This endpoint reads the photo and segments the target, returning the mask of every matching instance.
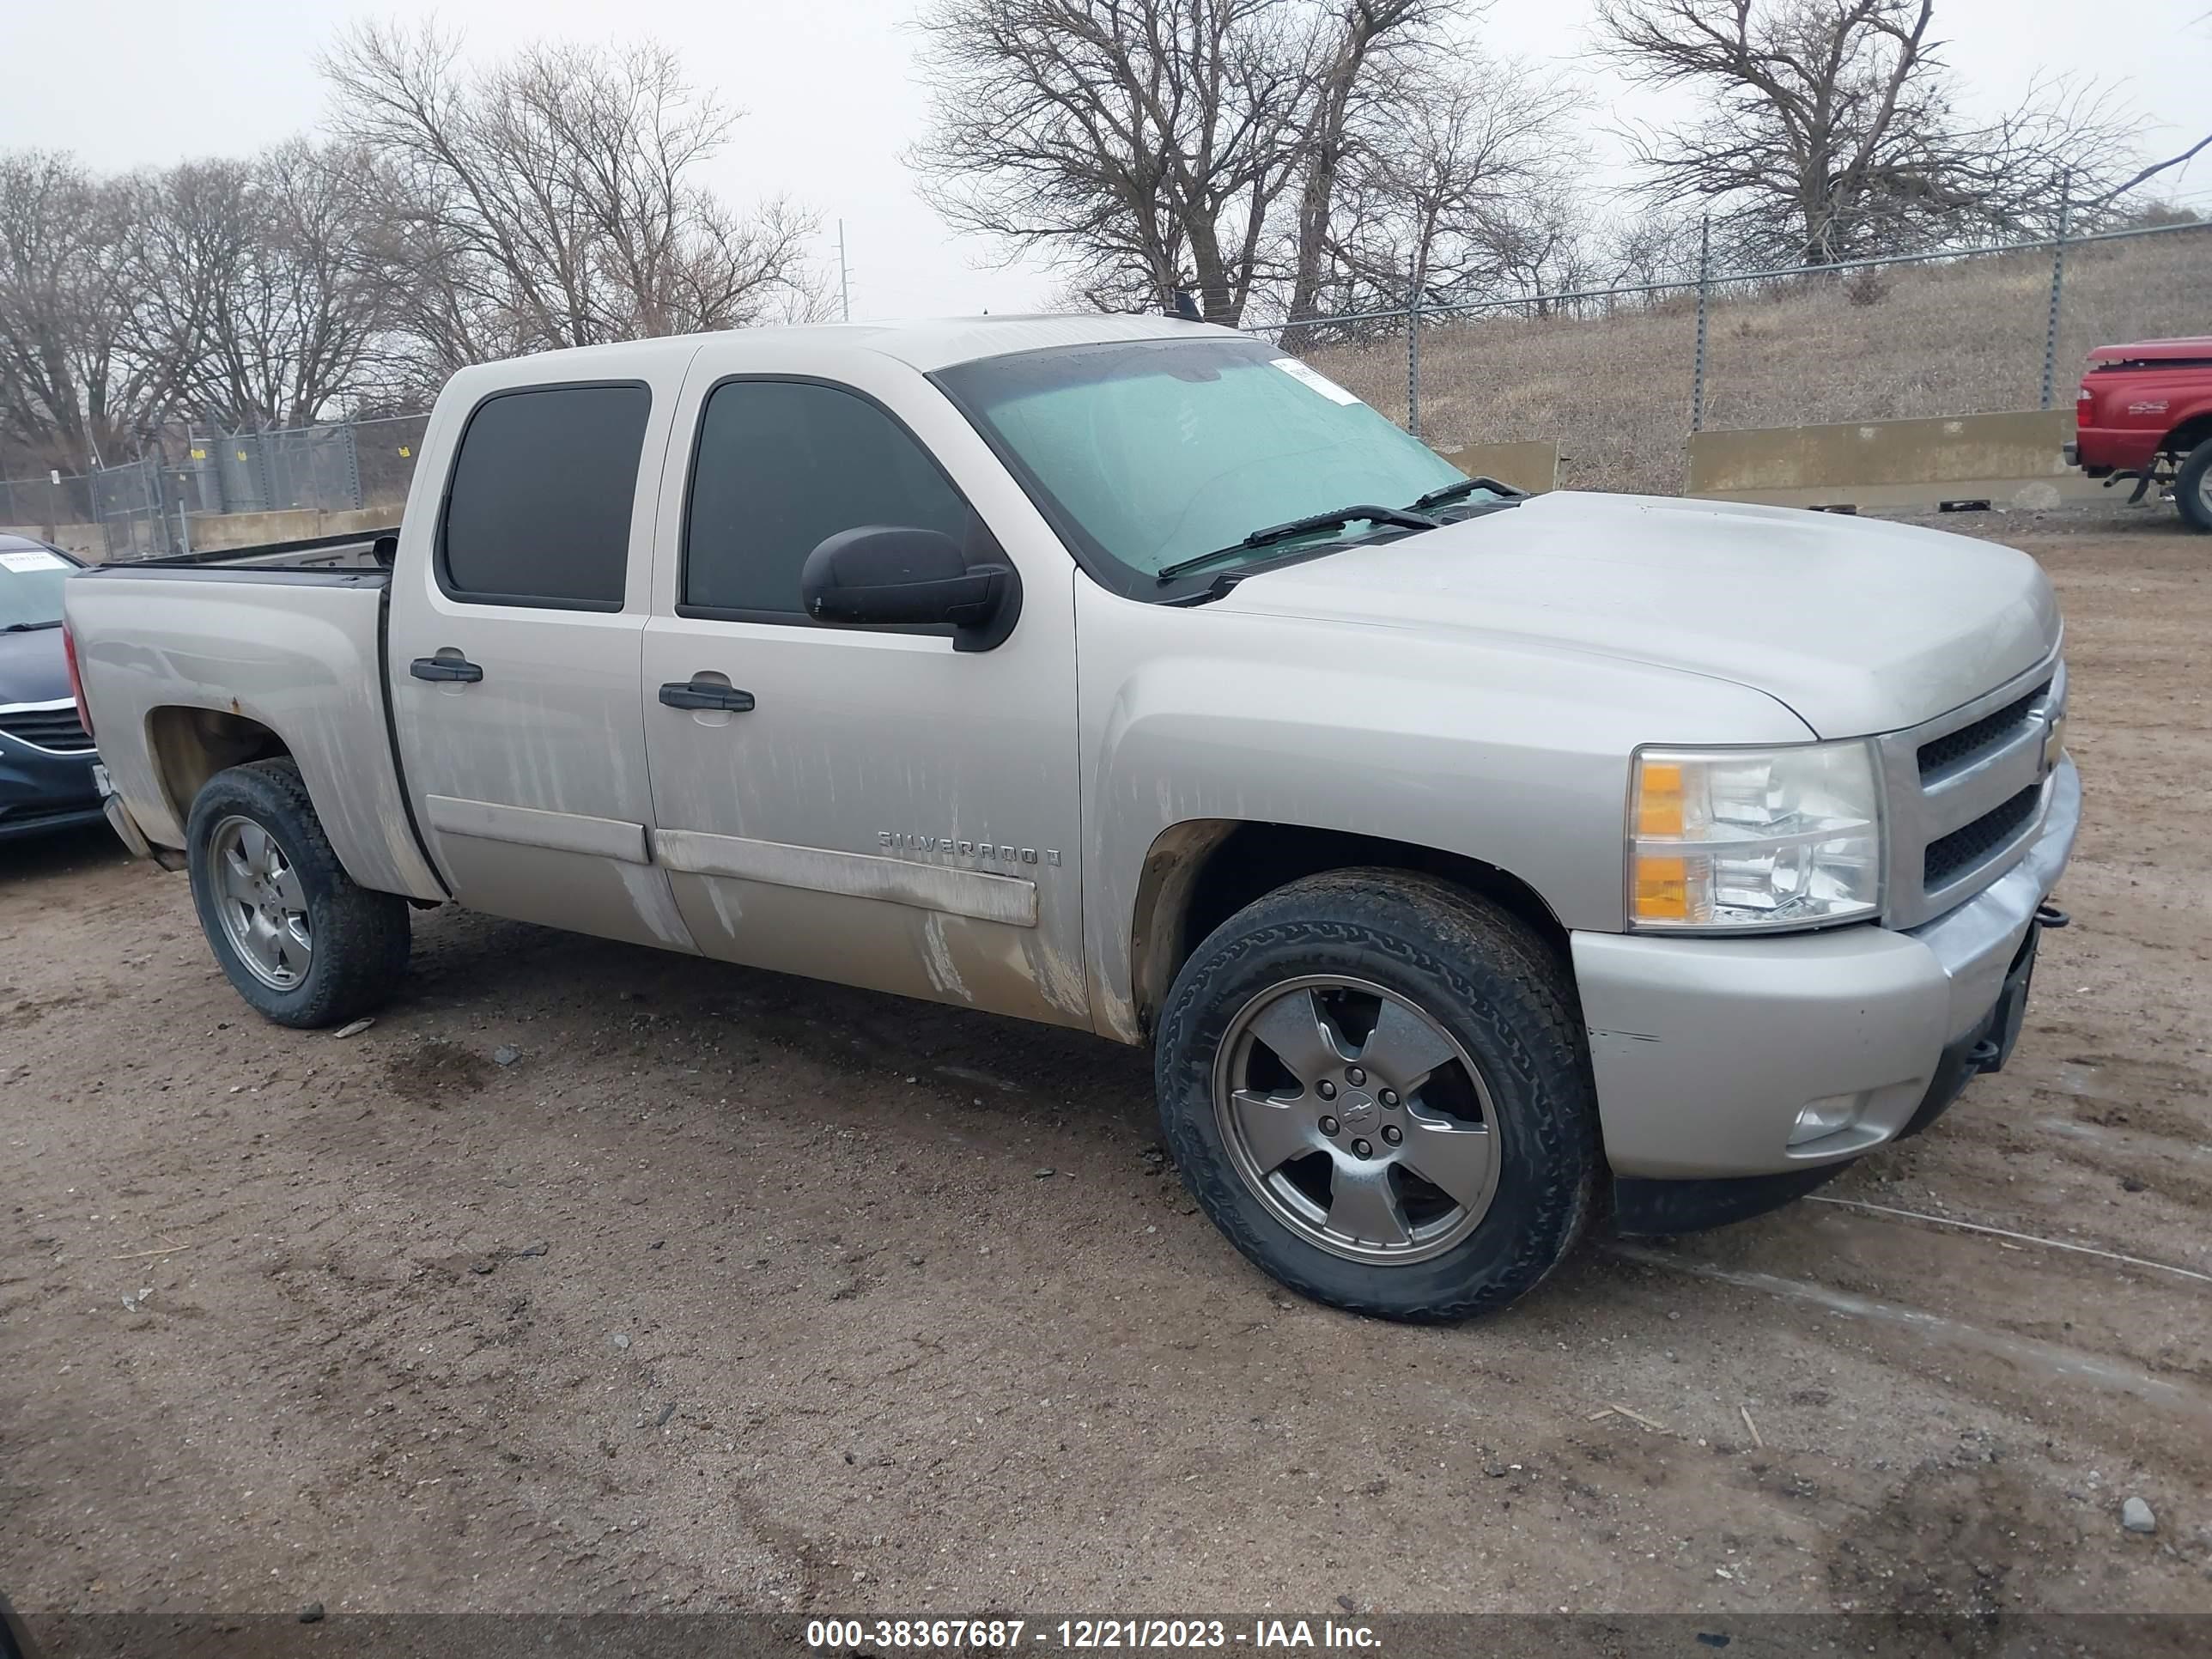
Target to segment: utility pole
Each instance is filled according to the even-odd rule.
[[[849,323],[850,318],[848,267],[847,262],[844,221],[841,217],[837,222],[842,320]]]

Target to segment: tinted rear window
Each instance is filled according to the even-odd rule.
[[[580,608],[618,610],[623,597],[632,510],[650,399],[647,388],[635,384],[563,386],[495,394],[476,408],[464,435],[451,477],[441,548],[444,585],[456,598]]]

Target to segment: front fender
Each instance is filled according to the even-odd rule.
[[[1139,1042],[1132,939],[1147,856],[1165,833],[1202,820],[1277,823],[1369,836],[1471,858],[1504,871],[1530,887],[1568,929],[1618,932],[1623,924],[1623,842],[1629,757],[1638,744],[1804,742],[1806,726],[1771,696],[1729,682],[1570,650],[1310,619],[1136,605],[1084,585],[1078,596],[1087,966],[1101,1030]]]

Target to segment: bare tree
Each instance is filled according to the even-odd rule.
[[[1557,270],[1560,255],[1585,240],[1588,225],[1573,181],[1582,155],[1569,125],[1576,100],[1562,84],[1514,61],[1490,61],[1462,51],[1443,61],[1401,67],[1357,121],[1330,244],[1335,282],[1332,301],[1345,310],[1399,306],[1417,285],[1425,303],[1446,303],[1529,291]]]
[[[0,155],[0,437],[42,464],[75,470],[122,448],[155,416],[171,389],[174,363],[147,360],[131,351],[132,318],[140,297],[118,252],[129,221],[124,186],[96,178],[69,155],[27,150]]]
[[[1039,251],[1079,277],[1079,289],[1102,303],[1164,306],[1188,272],[1208,320],[1235,323],[1267,273],[1273,213],[1299,173],[1313,83],[1311,12],[1297,0],[938,0],[919,20],[925,38],[924,76],[933,95],[929,131],[908,157],[925,179],[924,193],[956,229],[986,234],[1012,252]]]
[[[398,296],[384,272],[361,258],[375,223],[369,158],[356,148],[295,140],[256,157],[247,175],[246,201],[254,232],[231,283],[222,293],[198,367],[195,389],[204,399],[226,406],[240,419],[289,426],[319,421],[362,391],[381,333],[397,313]]]
[[[132,301],[124,321],[124,337],[130,356],[162,385],[162,415],[181,404],[185,412],[245,424],[251,419],[212,391],[204,362],[252,255],[258,229],[246,163],[232,159],[183,163],[163,173],[145,172],[118,180],[113,187],[124,222],[113,254],[125,276]]]
[[[128,351],[176,412],[228,428],[304,424],[322,418],[365,385],[365,370],[396,297],[385,273],[362,258],[376,227],[365,155],[344,147],[293,140],[249,159],[191,162],[116,183],[122,230],[113,254],[132,296],[122,327]]]
[[[2170,169],[2185,168],[2199,155],[2212,146],[2212,134],[2209,134],[2182,150],[2144,167],[2110,187],[2098,201],[2097,205],[2104,205],[2137,188]]]
[[[1636,84],[1693,93],[1707,112],[1688,122],[1629,133],[1646,198],[1658,203],[1699,198],[1711,206],[1717,232],[1753,257],[1815,264],[1937,240],[1969,241],[1997,231],[2038,228],[2055,213],[2067,174],[2075,202],[2093,203],[2116,175],[2136,128],[2093,89],[2062,81],[2039,84],[2013,109],[1990,120],[1971,120],[1957,108],[1954,77],[1932,33],[1935,0],[1597,0],[1598,51]]]
[[[646,44],[612,52],[574,46],[538,46],[478,73],[463,68],[457,40],[428,26],[416,32],[365,24],[343,36],[320,64],[336,93],[331,125],[343,140],[377,157],[385,228],[375,252],[410,294],[409,319],[434,377],[465,362],[519,351],[744,325],[817,309],[819,287],[802,252],[811,218],[781,199],[741,216],[699,183],[700,171],[725,147],[735,115],[687,83],[673,49]]]
[[[1287,314],[1293,324],[1316,315],[1320,294],[1329,272],[1340,179],[1361,159],[1364,139],[1372,141],[1388,125],[1380,113],[1441,46],[1437,31],[1446,17],[1476,9],[1456,0],[1338,0],[1318,24],[1311,61],[1309,110],[1300,137],[1301,161]],[[1297,350],[1300,331],[1286,330],[1284,343]]]

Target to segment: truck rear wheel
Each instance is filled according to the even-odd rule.
[[[1332,1305],[1401,1320],[1449,1321],[1500,1309],[1534,1287],[1577,1243],[1594,1209],[1601,1158],[1594,1091],[1568,977],[1553,951],[1511,915],[1442,880],[1375,868],[1333,872],[1292,883],[1238,912],[1200,945],[1177,976],[1162,1018],[1155,1065],[1164,1136],[1193,1195],[1241,1251],[1285,1285]]]
[[[271,1021],[301,1029],[343,1024],[382,1004],[404,972],[410,948],[410,921],[404,899],[361,887],[346,873],[329,846],[294,761],[280,758],[228,769],[210,780],[196,798],[187,824],[188,869],[199,919],[219,965],[241,997]]]
[[[2177,474],[2174,495],[2178,510],[2185,525],[2200,532],[2212,532],[2212,438],[2200,443],[2183,459]]]

